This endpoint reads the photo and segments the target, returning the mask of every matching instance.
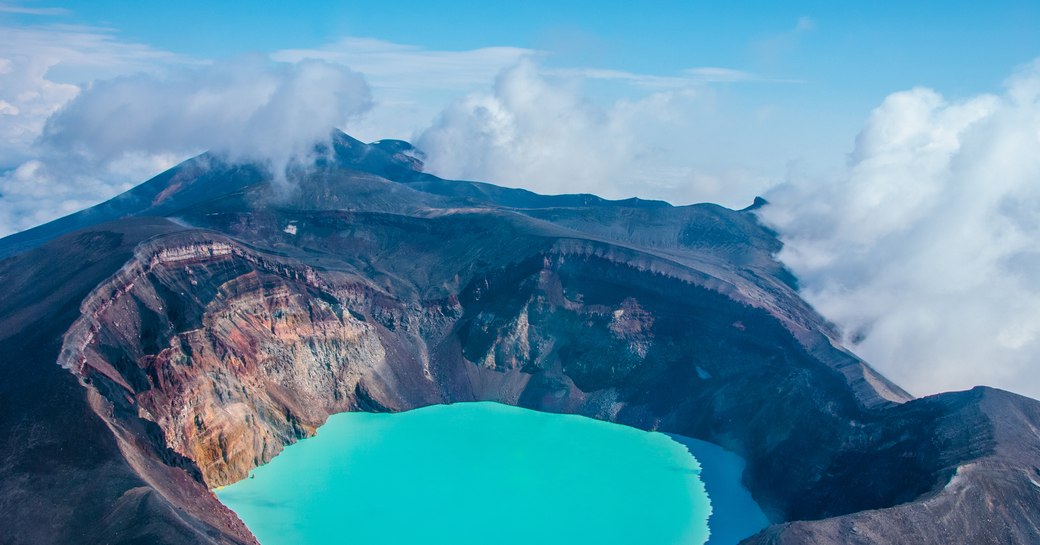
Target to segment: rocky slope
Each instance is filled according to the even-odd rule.
[[[734,211],[711,205],[676,207],[650,201],[607,201],[587,195],[549,197],[472,182],[450,182],[423,174],[405,142],[388,141],[367,145],[339,134],[322,162],[293,178],[291,188],[269,183],[260,168],[224,164],[209,156],[192,160],[101,206],[0,241],[0,285],[6,286],[0,306],[0,431],[5,439],[0,451],[0,521],[19,530],[9,542],[248,543],[253,537],[206,489],[235,481],[320,425],[329,414],[346,410],[397,411],[445,401],[493,400],[546,411],[567,412],[709,440],[747,458],[746,484],[775,523],[747,543],[1032,543],[1040,540],[1040,403],[989,388],[914,399],[833,343],[834,331],[797,296],[795,280],[772,258],[780,243],[747,211]]]

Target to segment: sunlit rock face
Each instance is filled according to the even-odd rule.
[[[310,284],[317,279],[305,269],[292,270],[245,253],[230,243],[183,238],[180,244],[143,246],[109,285],[84,304],[84,316],[66,337],[62,363],[84,378],[100,375],[132,393],[139,417],[158,424],[169,448],[195,462],[210,487],[241,480],[249,469],[270,460],[284,445],[309,434],[330,414],[356,408],[349,402],[362,374],[385,364],[385,351],[373,327],[350,314],[337,301]]]
[[[477,183],[444,181],[422,173],[402,143],[365,145],[342,134],[317,166],[292,178],[293,187],[272,186],[261,169],[204,157],[186,163],[101,206],[0,241],[0,280],[9,292],[0,302],[0,349],[11,359],[0,382],[12,407],[0,431],[60,444],[65,461],[87,448],[93,464],[112,468],[103,488],[86,484],[91,470],[65,464],[70,476],[42,488],[54,498],[97,496],[82,514],[52,514],[67,523],[35,541],[60,541],[79,535],[164,542],[249,542],[249,533],[205,489],[239,479],[339,411],[400,411],[453,401],[491,400],[544,411],[572,413],[712,441],[742,455],[748,463],[744,481],[775,524],[751,540],[760,543],[890,542],[902,531],[920,543],[1002,543],[1035,541],[1038,524],[1040,447],[1030,431],[1040,425],[1036,402],[988,389],[915,400],[836,344],[833,330],[797,296],[794,279],[772,258],[780,243],[747,212],[707,205],[676,207],[641,200],[607,201],[586,195],[549,197]],[[37,456],[30,448],[11,445],[5,483]],[[4,488],[9,502],[30,501],[40,489],[21,484]],[[13,524],[46,508],[0,513],[0,521]],[[62,392],[63,404],[49,403],[49,391]]]

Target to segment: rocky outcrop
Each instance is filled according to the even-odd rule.
[[[159,426],[168,448],[194,462],[209,487],[244,479],[248,470],[271,459],[285,445],[312,434],[330,413],[359,409],[353,398],[362,377],[386,375],[386,353],[376,328],[347,306],[360,299],[350,286],[340,286],[338,299],[312,270],[261,257],[227,241],[177,236],[142,247],[128,264],[82,304],[82,317],[67,333],[59,362],[90,384],[104,378],[120,388],[108,392],[109,401],[134,407],[138,416]]]
[[[1040,505],[1040,480],[1036,461],[1040,455],[1040,440],[1036,424],[1040,418],[1040,409],[1036,401],[1002,391],[980,387],[970,391],[935,396],[911,403],[943,406],[945,414],[933,437],[936,442],[958,445],[957,452],[940,452],[951,468],[952,478],[942,486],[918,499],[883,509],[868,510],[820,520],[791,522],[773,526],[746,541],[748,545],[820,543],[844,543],[858,545],[885,543],[935,543],[1024,544],[1037,542],[1038,528],[1035,505]]]
[[[73,374],[55,364],[61,351],[63,334],[81,317],[79,304],[131,259],[137,246],[150,237],[176,232],[183,229],[164,219],[126,219],[55,240],[46,247],[0,262],[0,285],[5,289],[0,301],[0,513],[4,544],[75,543],[183,543],[248,544],[256,542],[244,525],[207,490],[193,462],[167,449],[160,429],[126,411],[93,388],[84,388]]]

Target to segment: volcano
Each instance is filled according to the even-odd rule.
[[[260,165],[234,163],[210,153],[193,158],[101,205],[0,240],[0,517],[6,543],[243,544],[256,542],[246,527],[209,490],[242,479],[289,444],[311,435],[331,414],[347,411],[390,412],[449,402],[493,401],[542,411],[573,414],[710,441],[746,458],[745,484],[773,523],[746,544],[996,544],[1040,542],[1040,402],[988,387],[915,399],[840,345],[838,332],[798,296],[797,279],[774,258],[782,243],[754,215],[761,202],[741,211],[708,204],[678,207],[639,199],[612,201],[589,195],[546,196],[477,182],[444,180],[423,172],[421,154],[403,141],[387,140],[366,144],[337,131],[311,164],[274,178]],[[502,510],[493,516],[523,517],[523,510]]]

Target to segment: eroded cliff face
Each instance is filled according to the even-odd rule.
[[[46,543],[164,543],[255,544],[249,530],[206,489],[193,462],[166,448],[161,430],[118,401],[125,397],[125,390],[105,377],[86,388],[67,370],[56,365],[62,345],[62,335],[81,318],[80,302],[90,298],[96,287],[107,284],[124,264],[133,259],[135,248],[145,239],[184,230],[164,219],[149,218],[106,225],[54,241],[46,248],[0,262],[0,285],[6,290],[0,298],[0,483],[0,524],[4,529],[1,541],[14,545]]]
[[[103,377],[119,386],[125,401],[135,406],[140,417],[158,425],[169,448],[195,462],[209,487],[225,484],[244,478],[248,470],[271,459],[287,444],[311,434],[332,413],[359,408],[355,399],[362,376],[385,377],[380,383],[394,385],[378,330],[348,305],[364,305],[365,287],[347,285],[336,288],[336,296],[310,269],[262,259],[225,241],[187,240],[182,245],[145,247],[112,279],[83,304],[83,316],[66,337],[60,363],[86,380]]]
[[[293,442],[309,435],[331,414],[347,410],[394,411],[442,402],[492,400],[542,410],[570,413],[713,440],[743,454],[749,461],[748,481],[759,500],[777,520],[826,517],[907,502],[942,484],[959,461],[934,458],[921,423],[888,419],[860,404],[840,372],[816,361],[783,323],[765,311],[697,283],[702,278],[646,256],[626,260],[630,253],[597,244],[564,242],[501,266],[488,266],[458,279],[459,293],[432,299],[386,292],[354,272],[321,270],[250,248],[215,234],[188,233],[153,240],[82,305],[82,316],[65,337],[61,362],[116,408],[109,419],[128,414],[159,427],[163,447],[180,456],[208,487],[234,482]],[[877,472],[859,473],[845,454],[812,450],[812,444],[835,438],[861,443]],[[899,476],[879,484],[873,478],[885,470]],[[845,486],[862,488],[856,495],[839,492]],[[789,415],[779,425],[776,414]]]
[[[566,366],[590,392],[611,386],[646,358],[652,343],[653,317],[631,296],[616,306],[569,300],[555,270],[566,261],[565,252],[531,258],[515,266],[470,279],[460,297],[401,301],[348,274],[319,273],[300,263],[260,254],[222,237],[178,234],[140,246],[131,260],[81,304],[81,316],[65,336],[59,362],[102,398],[159,427],[165,447],[193,462],[208,487],[234,482],[296,440],[311,435],[330,414],[350,410],[400,410],[442,401],[488,399],[517,404],[526,392],[528,403],[615,419],[621,403],[584,405],[587,395],[564,371]],[[556,306],[568,314],[566,331],[551,331]],[[544,370],[556,378],[529,389],[530,378]],[[594,377],[597,368],[609,369],[604,377]],[[105,409],[108,419],[120,412]]]

